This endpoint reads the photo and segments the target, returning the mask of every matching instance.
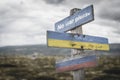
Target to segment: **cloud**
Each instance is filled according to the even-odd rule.
[[[66,0],[43,0],[48,4],[60,4],[64,2]]]
[[[51,30],[54,31],[54,24],[58,21],[70,15],[69,14],[70,9],[75,8],[82,8],[89,5],[93,4],[94,6],[95,21],[89,23],[85,25],[82,26],[84,26],[84,30],[83,30],[85,34],[95,35],[100,36],[108,37],[109,38],[111,43],[117,41],[115,42],[120,42],[120,40],[118,39],[120,32],[120,25],[119,20],[120,22],[119,15],[119,5],[120,1],[118,0],[108,1],[110,0],[98,0],[100,1],[94,0],[70,0],[34,0],[4,0],[0,1],[0,45],[11,45],[34,44],[39,44],[46,43],[46,32],[47,30]],[[107,7],[106,5],[107,3]],[[114,36],[114,40],[113,38]]]
[[[99,11],[99,16],[100,18],[114,21],[120,22],[120,9],[119,11],[120,4],[119,6],[120,2],[119,0],[116,0],[112,1],[106,0],[105,1],[101,3],[101,7]],[[106,6],[106,4],[107,4],[107,5]]]
[[[120,35],[120,30],[119,32],[120,28],[120,22],[119,24],[120,20],[120,9],[119,11],[120,4],[119,6],[120,2],[119,0],[109,1],[110,0],[105,0],[101,2],[98,7],[99,7],[97,11],[97,14],[96,14],[98,18],[96,18],[100,20],[97,22],[97,23],[102,26],[111,27],[112,27],[112,28],[110,32],[110,33],[118,35]],[[115,35],[110,35],[113,37],[115,37]],[[117,42],[119,42],[118,39],[117,39],[116,38]],[[118,38],[118,36],[116,37]],[[115,43],[115,40],[114,41]]]
[[[11,0],[11,2],[7,1],[9,0],[4,0],[0,6],[0,44],[1,46],[5,45],[9,45],[30,44],[40,44],[46,43],[46,31],[49,30],[54,30],[54,24],[57,19],[62,16],[64,16],[65,15],[58,16],[58,14],[54,11],[57,11],[60,15],[63,11],[62,12],[57,9],[60,9],[64,7],[59,7],[55,8],[54,9],[52,5],[48,5],[43,1],[39,1],[39,3],[33,0],[15,0]],[[41,2],[41,6],[40,4]]]
[[[46,37],[42,35],[36,35],[32,36],[34,35],[29,36],[31,35],[27,35],[20,33],[16,33],[12,34],[14,33],[10,33],[8,34],[7,32],[6,34],[2,34],[1,33],[0,38],[3,38],[0,40],[0,44],[1,46],[14,45],[25,45],[38,44],[45,44],[46,43],[45,39],[46,41]],[[8,39],[9,39],[9,40],[8,41]]]

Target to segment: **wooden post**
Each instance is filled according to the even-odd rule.
[[[73,80],[84,80],[85,72],[84,74],[84,69],[78,69],[80,70],[73,71]],[[84,50],[83,49],[77,50],[79,49],[72,49],[71,53],[71,57],[73,57],[77,55],[81,55],[82,58],[82,54],[84,53]],[[71,33],[83,34],[82,30],[82,26],[76,28],[72,30],[71,29]],[[75,13],[81,9],[75,8],[70,11],[70,16],[74,14]],[[81,49],[83,46],[80,46]]]

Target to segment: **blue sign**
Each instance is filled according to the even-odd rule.
[[[94,20],[93,6],[94,5],[91,5],[77,12],[71,16],[69,16],[62,20],[56,23],[55,24],[55,31],[61,32],[65,32],[69,30],[73,29],[81,25],[89,22],[93,20]]]
[[[109,50],[108,39],[103,37],[99,37],[87,35],[84,35],[80,34],[82,35],[68,33],[64,33],[49,31],[47,31],[47,43],[49,47],[57,47],[66,48],[81,49],[81,48],[84,49],[100,50]]]
[[[63,60],[61,60],[58,62],[56,62],[56,71],[59,72],[71,71],[81,69],[79,68],[84,68],[93,67],[97,66],[97,60],[95,55],[92,55],[90,56],[81,57],[79,56],[72,58],[74,57],[70,58],[67,58]]]

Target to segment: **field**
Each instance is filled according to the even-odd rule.
[[[44,56],[42,55],[35,58],[32,58],[28,56],[0,56],[0,80],[73,80],[72,73],[73,72],[56,73],[55,68],[55,60],[59,58],[62,58],[62,56]],[[120,80],[120,56],[116,56],[112,57],[108,56],[100,56],[98,59],[98,66],[94,68],[89,68],[85,69],[85,80]]]

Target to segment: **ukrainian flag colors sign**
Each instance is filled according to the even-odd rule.
[[[97,50],[109,50],[108,39],[106,38],[93,36],[85,35],[72,34],[68,33],[62,33],[50,31],[47,31],[47,45],[50,47],[54,47],[67,48],[78,49],[82,49]]]

